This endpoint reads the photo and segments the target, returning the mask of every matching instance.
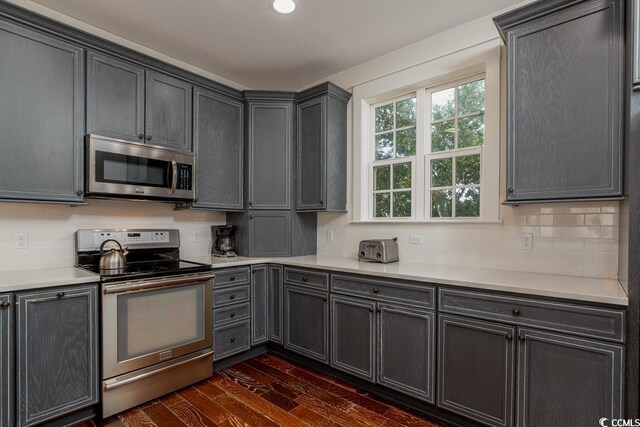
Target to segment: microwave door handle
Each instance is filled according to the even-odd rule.
[[[178,165],[174,157],[172,157],[171,160],[172,176],[172,180],[170,193],[171,195],[175,195],[177,187],[178,173]]]

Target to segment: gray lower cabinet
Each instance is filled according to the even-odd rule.
[[[625,71],[624,2],[620,0],[601,0],[579,1],[564,0],[534,3],[494,18],[507,44],[508,93],[507,198],[508,202],[618,197],[622,195],[624,119],[624,83]]]
[[[147,143],[186,150],[192,150],[192,85],[184,81],[160,72],[148,70],[146,76],[146,105],[145,109],[146,135]]]
[[[329,313],[328,292],[317,291],[301,287],[285,285],[285,298],[284,309],[285,331],[284,347],[287,349],[324,363],[329,363]]]
[[[251,266],[252,279],[251,280],[251,345],[254,346],[264,343],[268,340],[268,314],[267,310],[268,290],[268,265]]]
[[[242,103],[233,99],[214,92],[196,87],[194,91],[194,119],[193,150],[196,156],[196,178],[195,182],[196,200],[191,206],[195,209],[211,209],[229,211],[239,211],[243,209],[243,184],[244,156],[243,139],[244,107]]]
[[[624,347],[580,338],[575,338],[564,335],[521,328],[518,332],[518,348],[517,423],[518,427],[550,426],[583,426],[596,424],[602,417],[613,419],[623,418],[624,399],[623,368]]]
[[[14,334],[13,325],[14,312],[13,305],[13,298],[11,294],[0,294],[0,426],[8,426],[12,425],[13,419],[14,392],[13,387],[14,372],[13,363],[13,338]]]
[[[268,302],[267,306],[268,318],[268,340],[278,344],[282,344],[283,338],[283,297],[284,293],[283,272],[283,267],[279,265],[269,265],[268,290]]]
[[[513,426],[514,399],[515,349],[516,328],[498,323],[474,320],[461,317],[440,314],[438,319],[439,327],[438,331],[439,341],[437,406],[443,408],[485,424],[493,426]]]
[[[137,140],[144,141],[145,133],[145,71],[142,67],[112,57],[101,53],[89,52],[87,60],[87,133],[95,134],[128,140]]]
[[[89,285],[20,293],[16,293],[16,370],[17,426],[31,426],[97,403],[99,378],[98,369],[98,291],[97,285]]]
[[[7,199],[77,203],[83,200],[83,171],[84,167],[83,148],[85,107],[84,100],[84,50],[80,47],[43,33],[2,20],[0,24],[0,136],[3,153],[0,157],[0,198]]]

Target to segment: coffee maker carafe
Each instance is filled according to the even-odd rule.
[[[213,237],[212,255],[220,257],[233,257],[237,256],[234,246],[234,241],[233,237],[234,231],[234,226],[212,226],[212,239]]]

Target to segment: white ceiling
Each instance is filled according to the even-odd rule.
[[[126,39],[254,89],[294,90],[414,42],[517,3],[522,0],[296,0],[298,8],[290,15],[280,15],[272,10],[270,0],[34,0],[35,2]]]

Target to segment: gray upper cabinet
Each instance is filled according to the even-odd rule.
[[[265,99],[269,94],[250,92],[247,96],[248,119],[247,123],[248,187],[248,204],[250,209],[289,209],[291,205],[293,142],[294,133],[293,106],[293,94],[284,93],[279,95],[292,99],[274,100]]]
[[[437,406],[451,411],[487,425],[505,427],[513,425],[514,398],[515,341],[516,328],[498,323],[472,320],[448,315],[439,315],[439,338],[438,389]]]
[[[82,48],[43,33],[5,21],[0,21],[0,141],[4,153],[0,157],[0,198],[7,199],[62,202],[67,203],[81,202],[83,198],[83,146],[85,107],[84,102],[84,52]]]
[[[144,115],[145,103],[145,69],[100,53],[89,52],[87,59],[87,133],[91,133],[128,140],[134,140],[138,139],[142,142],[145,136],[145,119]]]
[[[148,143],[186,150],[191,150],[192,120],[192,85],[184,81],[159,72],[148,70],[146,78],[146,139]]]
[[[331,83],[325,83],[298,94],[297,117],[297,156],[296,171],[297,181],[296,210],[301,211],[327,211],[346,212],[347,160],[347,103],[352,95]]]
[[[270,265],[269,268],[268,293],[268,326],[269,340],[278,344],[282,344],[283,324],[283,267],[278,265]]]
[[[249,216],[249,236],[250,256],[290,256],[291,251],[290,211],[250,211]]]
[[[525,427],[557,425],[568,426],[584,426],[596,423],[602,417],[613,419],[623,418],[624,375],[623,370],[624,347],[618,345],[614,345],[552,333],[542,332],[523,328],[518,331],[519,344],[518,355],[518,385],[517,426]]]
[[[251,340],[251,345],[254,346],[264,343],[268,340],[268,327],[267,310],[268,288],[267,284],[268,278],[268,265],[251,266],[252,279],[251,282],[251,329],[252,333]]]
[[[5,426],[11,426],[13,419],[14,393],[13,388],[14,371],[13,366],[13,320],[14,316],[13,309],[13,300],[11,294],[0,294],[0,425]]]
[[[594,0],[579,2],[567,0],[535,2],[494,19],[507,44],[508,88],[507,202],[621,197],[623,189],[622,184],[624,74],[624,3],[620,0]]]
[[[308,289],[301,287],[285,285],[285,336],[284,345],[287,349],[324,363],[329,363],[329,312],[328,293]]]
[[[194,91],[194,124],[193,149],[196,156],[196,177],[195,184],[197,200],[193,203],[192,207],[200,209],[211,209],[227,211],[239,211],[243,209],[243,185],[244,157],[243,136],[244,108],[241,102],[217,93],[196,87]]]
[[[17,426],[35,425],[67,413],[96,404],[98,400],[98,291],[95,285],[68,288],[50,289],[44,291],[23,292],[16,295],[17,310],[16,321],[16,366]]]
[[[640,0],[631,0],[632,8],[632,38],[631,40],[633,52],[633,86],[636,91],[640,86]]]

